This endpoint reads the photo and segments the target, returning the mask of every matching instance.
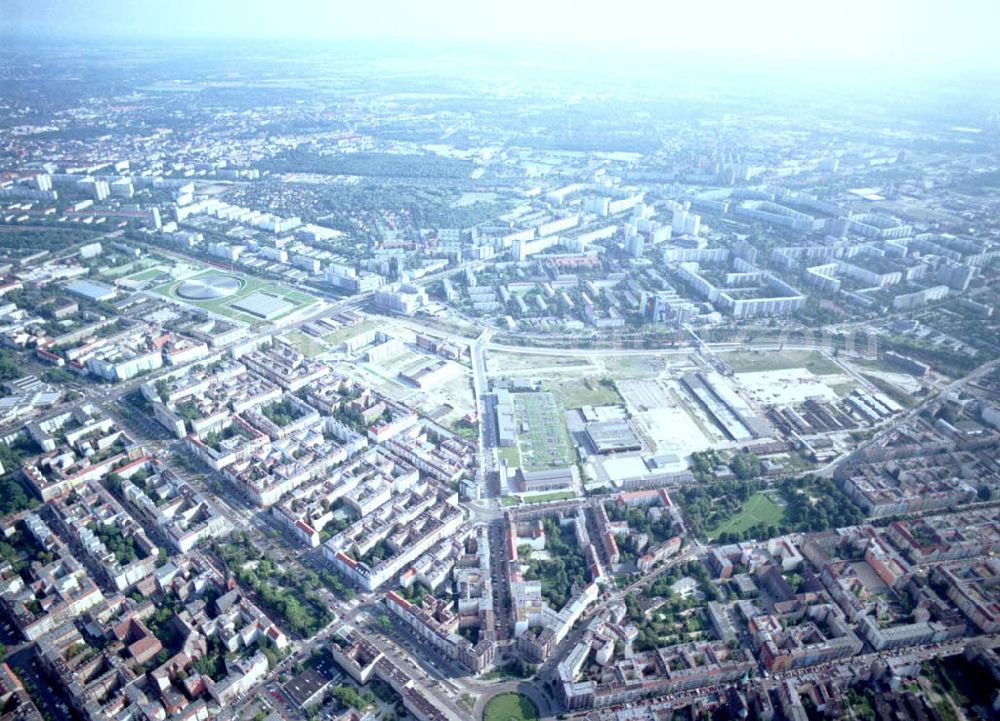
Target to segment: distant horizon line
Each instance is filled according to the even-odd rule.
[[[697,61],[700,69],[737,64],[741,70],[780,70],[792,75],[815,71],[864,69],[876,73],[924,73],[930,70],[945,71],[941,74],[995,74],[1000,68],[959,62],[946,64],[929,59],[925,65],[903,60],[893,63],[853,57],[805,57],[795,59],[794,67],[788,59],[736,51],[708,53],[674,47],[653,48],[641,46],[625,48],[582,43],[544,43],[534,39],[526,39],[513,43],[494,38],[472,40],[399,37],[383,35],[353,35],[322,37],[314,35],[291,36],[219,34],[196,34],[178,35],[112,32],[108,33],[42,33],[13,31],[0,28],[0,41],[16,44],[87,45],[99,40],[103,44],[93,50],[114,52],[107,42],[117,43],[126,47],[148,45],[184,47],[217,44],[236,46],[250,43],[273,47],[296,45],[304,50],[345,48],[362,46],[374,50],[431,50],[434,57],[473,52],[487,52],[493,62],[502,51],[521,62],[528,53],[539,59],[552,58],[567,62],[566,51],[585,52],[592,61],[611,57],[628,61]]]

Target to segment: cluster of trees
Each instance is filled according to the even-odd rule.
[[[205,469],[202,464],[187,452],[175,451],[171,455],[171,460],[185,470],[190,473],[198,474],[203,473]],[[218,479],[213,480],[218,481],[220,488],[222,482]]]
[[[13,303],[20,308],[36,312],[43,318],[54,319],[54,314],[51,308],[46,306],[46,302],[53,298],[52,290],[30,287],[9,292],[4,296],[5,300]],[[110,303],[94,301],[81,296],[72,296],[81,311],[91,311],[107,317],[116,317],[116,311]]]
[[[347,528],[350,524],[350,520],[339,516],[335,516],[326,523],[320,531],[321,542],[324,543],[334,536]],[[325,511],[330,509],[329,504],[325,504]],[[338,507],[340,506],[339,502]]]
[[[232,536],[228,542],[215,542],[212,547],[213,551],[223,562],[241,584],[253,591],[259,604],[269,613],[281,618],[292,633],[301,637],[312,636],[329,623],[331,616],[328,607],[315,592],[322,580],[314,573],[297,571],[277,566],[271,560],[264,557],[244,532],[238,532]]]
[[[130,391],[121,397],[134,408],[147,414],[152,414],[152,407],[149,401],[137,387],[135,390]]]
[[[663,513],[658,519],[654,520],[649,516],[647,507],[621,507],[616,503],[608,503],[604,504],[610,520],[618,522],[627,521],[630,528],[636,532],[646,534],[649,538],[651,543],[656,544],[667,540],[675,534],[669,514]]]
[[[783,534],[781,527],[777,525],[761,522],[741,531],[728,530],[719,534],[715,540],[723,544],[737,543],[753,539],[769,539]]]
[[[730,461],[729,466],[738,479],[747,480],[759,477],[762,471],[760,459],[755,455],[751,453],[737,453]]]
[[[218,640],[217,636],[212,636],[207,641],[207,653],[199,659],[193,663],[193,669],[201,675],[209,677],[215,681],[219,681],[227,675],[226,662],[227,653],[225,648]]]
[[[713,471],[724,463],[719,452],[711,450],[691,453],[691,471],[698,480],[704,482],[711,481],[714,477]],[[760,459],[752,453],[744,453],[740,452],[733,456],[728,463],[729,467],[739,479],[744,481],[760,477],[761,471]]]
[[[785,505],[780,520],[770,523],[763,521],[741,531],[726,531],[716,539],[724,544],[755,538],[769,538],[793,532],[811,532],[859,524],[864,521],[864,512],[831,479],[808,476],[784,479],[778,488]],[[690,530],[696,535],[705,537],[708,532],[733,515],[753,495],[763,488],[762,482],[751,480],[736,480],[680,489],[677,496],[684,510]]]
[[[440,196],[433,196],[430,203],[415,203],[408,206],[408,213],[416,227],[461,228],[466,229],[495,218],[511,209],[511,203],[495,202],[477,202],[470,204],[456,206],[448,194]]]
[[[232,422],[218,430],[212,431],[205,435],[202,439],[203,443],[217,451],[221,449],[222,442],[234,437],[244,435],[241,428],[238,423]]]
[[[696,479],[703,482],[710,481],[713,477],[713,470],[723,463],[721,457],[716,450],[708,450],[703,452],[696,452],[692,453],[690,458],[692,472]]]
[[[281,191],[274,211],[286,215],[295,215],[311,222],[318,222],[345,232],[348,237],[317,244],[322,247],[354,260],[371,257],[374,243],[383,239],[382,227],[389,224],[416,240],[419,228],[468,228],[494,218],[510,209],[515,202],[501,199],[489,199],[469,204],[457,204],[462,192],[475,187],[465,171],[465,176],[450,178],[423,178],[409,177],[401,182],[371,176],[356,184],[298,185],[294,194]],[[246,202],[258,202],[258,190],[246,191]]]
[[[124,565],[139,559],[139,550],[133,538],[124,536],[121,530],[116,526],[108,524],[100,524],[95,530],[95,534],[114,555],[118,562]]]
[[[362,556],[358,560],[365,563],[370,566],[374,565],[381,561],[394,555],[394,551],[384,538],[375,544]]]
[[[39,503],[33,496],[29,495],[17,477],[16,471],[7,473],[0,477],[0,516],[4,516],[34,507]],[[5,469],[8,464],[4,463]]]
[[[51,551],[46,551],[37,545],[18,528],[12,535],[0,540],[0,560],[10,564],[13,570],[17,572],[34,561],[44,564],[50,563],[55,557]]]
[[[40,451],[29,437],[23,435],[10,444],[0,444],[0,464],[3,468],[4,472],[0,479],[0,517],[34,507],[38,502],[35,498],[29,495],[19,478],[19,469],[25,458]]]
[[[167,403],[169,399],[170,385],[169,381],[165,378],[161,378],[154,383],[154,387],[160,399],[163,403]]]
[[[823,291],[817,287],[815,295],[811,295],[801,307],[795,313],[795,317],[813,327],[820,327],[834,323],[842,316],[829,306],[836,305],[829,300],[836,297],[839,291]]]
[[[19,378],[23,375],[23,364],[18,353],[10,349],[4,348],[0,348],[0,382],[12,380]]]
[[[662,573],[648,589],[648,595],[655,597],[666,597],[671,595],[671,586],[686,575],[692,577],[699,582],[699,589],[709,601],[719,599],[719,593],[712,582],[707,568],[700,561],[692,560],[671,567]]]
[[[309,588],[316,588],[321,584],[334,594],[348,601],[353,599],[355,595],[354,590],[345,586],[338,576],[334,572],[324,568],[317,572],[307,570],[303,575],[303,580]]]
[[[13,251],[13,255],[19,256],[41,251],[58,252],[69,248],[78,242],[85,242],[99,234],[79,229],[75,227],[70,230],[63,227],[52,227],[50,228],[17,228],[7,232],[0,233],[0,250],[7,251]]]
[[[518,658],[510,661],[498,667],[492,672],[483,677],[487,680],[506,679],[527,679],[532,677],[537,671],[537,666]]]
[[[551,558],[543,560],[531,560],[525,578],[529,580],[541,580],[542,592],[550,606],[555,609],[561,609],[570,599],[574,586],[583,587],[587,581],[588,568],[585,557],[577,545],[572,525],[561,527],[554,519],[546,518],[543,523],[546,536],[546,549]]]
[[[170,655],[180,649],[184,639],[171,621],[174,615],[182,610],[183,604],[175,597],[166,595],[158,600],[152,616],[146,620],[146,625],[150,630],[161,642]],[[143,596],[137,591],[133,591],[132,596],[136,602],[142,602]]]
[[[192,423],[200,418],[201,414],[194,401],[189,399],[182,402],[176,405],[175,410],[176,414],[184,423],[188,431],[192,431],[193,427]]]
[[[263,407],[261,412],[272,422],[281,427],[287,426],[299,417],[297,409],[287,397],[269,404]]]
[[[23,562],[20,555],[15,546],[10,543],[6,540],[0,540],[0,560],[11,565],[16,573],[23,567]]]
[[[678,499],[683,507],[690,531],[695,535],[705,538],[709,531],[738,511],[742,504],[761,488],[761,482],[733,480],[716,482],[703,486],[695,486],[683,487],[679,490]]]
[[[424,597],[432,593],[432,590],[422,583],[418,581],[407,588],[403,588],[400,593],[404,598],[412,603],[418,604],[421,603]]]
[[[63,384],[72,383],[80,381],[82,377],[64,368],[51,368],[44,371],[41,376],[42,380],[48,383],[56,385]]]
[[[984,316],[977,311],[966,308],[958,303],[958,298],[946,304],[946,308],[942,309],[942,313],[947,312],[949,333],[973,346],[995,353],[1000,346],[1000,342],[995,331],[996,321],[992,316]],[[988,299],[979,297],[980,302],[989,303]]]
[[[944,346],[936,346],[926,341],[906,336],[892,335],[888,336],[880,336],[879,340],[882,345],[882,350],[891,350],[927,363],[938,370],[946,371],[952,375],[961,375],[970,371],[979,364],[981,353],[971,356]]]
[[[338,420],[343,423],[356,432],[363,434],[367,432],[368,425],[365,421],[360,410],[354,407],[343,404],[334,411],[333,416]]]
[[[331,690],[330,694],[343,709],[354,709],[360,711],[368,706],[373,702],[374,698],[370,693],[359,693],[351,686],[345,685],[341,685]]]
[[[371,423],[366,422],[362,410],[356,407],[342,404],[334,411],[333,416],[353,430],[363,435],[366,434],[369,426],[379,421],[386,423],[391,422],[393,417],[392,410],[387,407],[383,410],[378,419],[374,419]]]
[[[659,648],[697,640],[706,626],[698,611],[685,614],[682,620],[677,617],[686,611],[680,607],[685,603],[678,599],[671,599],[657,610],[657,618],[647,618],[639,625],[633,648],[639,652],[647,652]]]
[[[708,571],[700,562],[692,561],[672,568],[657,579],[647,592],[649,597],[662,597],[666,599],[656,610],[654,614],[645,615],[635,593],[626,594],[625,603],[627,612],[631,620],[636,624],[638,631],[634,647],[638,651],[649,651],[656,648],[697,639],[705,629],[706,623],[702,615],[691,610],[703,602],[693,597],[687,599],[676,596],[671,590],[671,586],[684,576],[692,576],[698,581],[700,590],[706,600],[717,600],[720,596],[714,585],[710,581]]]
[[[781,531],[818,531],[834,528],[854,525],[864,522],[865,514],[837,485],[832,479],[809,475],[802,478],[791,478],[784,480],[780,486],[781,493],[786,502],[786,506]]]
[[[347,175],[394,178],[468,178],[475,168],[471,162],[432,154],[410,154],[367,152],[344,154],[321,154],[305,149],[290,149],[261,163],[260,168],[274,172],[299,172],[332,175]]]

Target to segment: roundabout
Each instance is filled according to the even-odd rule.
[[[483,709],[482,716],[483,721],[534,721],[540,718],[537,705],[528,696],[515,692],[504,692],[490,698]]]

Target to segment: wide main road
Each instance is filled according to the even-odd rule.
[[[480,461],[476,470],[476,483],[477,491],[482,498],[488,495],[488,482],[494,469],[492,434],[492,414],[488,404],[488,385],[486,364],[485,347],[493,333],[487,329],[473,342],[470,348],[472,368],[474,397],[478,418],[478,455]]]

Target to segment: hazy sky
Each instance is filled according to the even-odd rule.
[[[356,0],[0,0],[0,34],[123,38],[134,37],[204,38],[211,37],[346,39],[378,39],[509,46],[513,53],[537,47],[637,52],[726,59],[752,58],[766,62],[837,62],[936,67],[945,64],[962,68],[1000,69],[1000,52],[994,44],[1000,23],[1000,0]]]

